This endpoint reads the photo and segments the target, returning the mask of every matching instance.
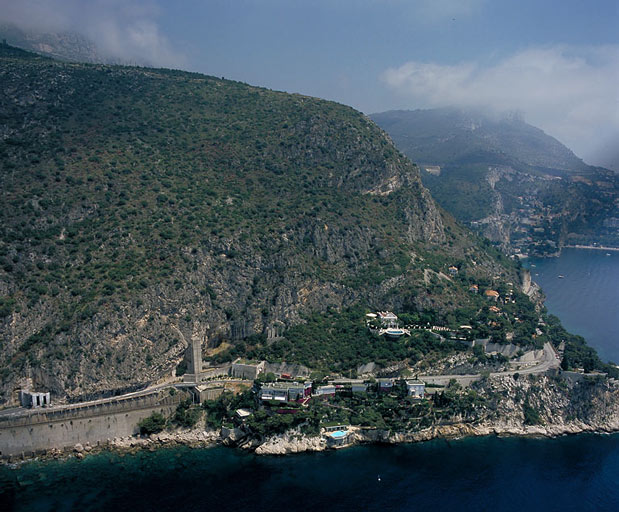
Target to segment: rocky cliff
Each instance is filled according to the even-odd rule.
[[[589,377],[573,381],[557,375],[553,377],[543,376],[531,379],[506,377],[488,380],[480,384],[478,389],[482,395],[491,396],[492,406],[485,405],[476,412],[473,408],[464,415],[457,414],[416,431],[398,432],[373,428],[353,427],[350,443],[385,443],[390,444],[418,442],[439,438],[456,438],[487,435],[555,437],[563,435],[587,432],[610,433],[619,431],[619,384],[601,378]],[[270,437],[256,448],[257,454],[279,455],[309,451],[319,451],[328,449],[327,443],[321,438],[300,435],[297,431]]]
[[[202,343],[207,356],[223,343],[233,344],[254,335],[265,336],[274,325],[281,331],[300,322],[306,313],[362,303],[377,307],[433,308],[444,313],[470,300],[469,293],[450,282],[427,289],[423,269],[444,270],[455,262],[474,276],[517,281],[515,268],[489,247],[484,247],[433,202],[420,180],[419,171],[371,120],[348,107],[304,96],[281,93],[203,75],[156,69],[61,63],[4,45],[0,49],[0,341],[0,404],[11,400],[21,377],[31,376],[36,387],[51,390],[56,399],[81,396],[108,389],[130,388],[172,374],[192,338]]]

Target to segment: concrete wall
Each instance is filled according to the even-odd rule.
[[[481,379],[481,375],[466,375],[462,376],[458,375],[451,375],[447,376],[423,376],[418,379],[428,384],[433,384],[443,386],[447,386],[452,379],[456,380],[461,386],[466,387],[472,383],[476,381]],[[428,388],[426,388],[425,392],[428,392]]]
[[[263,361],[256,364],[233,363],[231,367],[230,374],[231,376],[236,378],[252,380],[256,379],[258,375],[264,371],[265,367],[265,362]]]
[[[230,369],[231,365],[224,365],[226,366],[207,368],[203,369],[201,376],[202,381],[218,377],[225,377],[230,375]]]
[[[469,347],[482,346],[487,354],[499,353],[507,357],[513,357],[522,347],[511,343],[501,344],[497,343],[493,343],[488,339],[477,339],[472,341],[462,340],[455,340]]]
[[[0,457],[29,455],[54,448],[64,448],[71,447],[78,443],[95,445],[106,442],[116,437],[132,436],[138,432],[137,423],[157,411],[167,416],[175,410],[177,404],[186,396],[182,392],[162,398],[151,395],[130,400],[121,400],[114,402],[68,409],[43,411],[17,417],[3,418],[0,422]]]

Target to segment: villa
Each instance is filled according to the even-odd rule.
[[[310,397],[312,390],[312,384],[309,380],[303,383],[288,382],[281,382],[263,385],[259,392],[259,399],[263,401],[294,402],[302,401]]]
[[[408,396],[415,398],[425,398],[425,383],[418,380],[407,380],[406,382],[407,392]]]

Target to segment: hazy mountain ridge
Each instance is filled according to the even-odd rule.
[[[422,178],[436,199],[460,220],[477,223],[486,236],[516,250],[543,254],[554,253],[564,244],[601,242],[611,244],[619,244],[619,234],[614,226],[618,211],[619,180],[613,171],[587,165],[557,140],[523,121],[517,116],[499,116],[453,109],[433,109],[435,110],[394,111],[371,115],[373,119],[390,134],[399,148],[423,167],[441,166],[440,174],[423,173]]]
[[[12,24],[0,24],[0,40],[4,40],[11,45],[46,56],[66,61],[90,63],[123,64],[130,64],[121,59],[109,57],[101,52],[95,43],[77,32],[42,32],[22,29]],[[145,65],[147,63],[138,63]]]
[[[573,172],[587,171],[591,166],[587,165],[570,150],[554,138],[541,130],[524,122],[517,114],[493,114],[449,108],[441,109],[406,111],[390,111],[369,116],[389,133],[393,133],[404,152],[418,155],[415,160],[420,164],[431,164],[444,165],[461,160],[471,153],[482,151],[508,159],[514,165],[526,166],[533,169],[537,167],[550,170]]]

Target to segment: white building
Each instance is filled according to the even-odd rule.
[[[19,395],[20,397],[20,402],[23,407],[29,407],[34,408],[50,406],[51,405],[50,394],[49,392],[45,393],[41,393],[26,391],[21,390]]]
[[[417,380],[406,380],[407,394],[415,398],[425,398],[425,383]]]

